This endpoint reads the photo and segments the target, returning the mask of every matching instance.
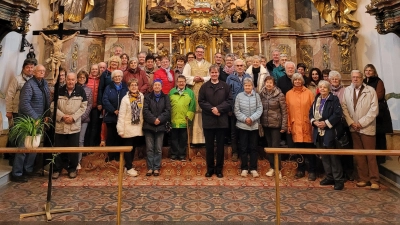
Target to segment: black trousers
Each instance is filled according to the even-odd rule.
[[[224,157],[224,134],[226,129],[224,128],[218,128],[214,129],[203,129],[204,134],[205,138],[206,151],[206,155],[207,171],[210,173],[215,173],[217,174],[222,173],[223,169]],[[214,140],[216,140],[217,149],[216,156],[216,161],[214,162],[215,158],[214,147]]]
[[[257,148],[259,132],[258,130],[248,130],[238,129],[238,132],[240,141],[241,169],[242,170],[257,170],[258,154],[258,150]],[[250,155],[250,165],[248,165],[248,155]]]
[[[101,112],[96,108],[92,108],[91,112],[90,113],[90,121],[87,128],[85,138],[85,146],[99,146],[100,144],[100,138],[102,119],[100,118]]]
[[[64,169],[65,169],[69,172],[75,172],[77,166],[79,162],[79,153],[61,153],[56,157],[53,172],[61,172],[63,168]],[[79,137],[80,133],[78,132],[79,133],[69,134],[55,134],[55,146],[58,147],[79,147]]]
[[[134,157],[135,151],[135,147],[138,146],[139,140],[142,137],[138,136],[136,137],[126,138],[122,138],[122,146],[132,146],[132,150],[129,152],[124,152],[124,156],[125,164],[126,169],[129,170],[132,168],[132,164]]]
[[[306,154],[302,160],[298,161],[298,170],[301,171],[305,172],[306,168],[305,160],[307,159],[309,163],[308,172],[311,173],[315,173],[316,169],[316,155],[310,155]],[[315,148],[314,144],[312,143],[303,143],[295,142],[294,144],[296,148]],[[299,158],[301,158],[301,155],[299,155]]]
[[[188,128],[173,128],[170,133],[171,141],[171,156],[174,156],[180,158],[186,158],[186,148],[188,140],[187,129]]]
[[[107,126],[107,130],[106,145],[109,146],[117,146],[121,144],[122,142],[121,138],[118,134],[116,126],[118,124],[114,123],[107,123],[106,126]],[[119,160],[119,153],[114,153],[108,153],[109,160],[113,160],[114,159]]]

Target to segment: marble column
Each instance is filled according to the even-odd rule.
[[[115,0],[114,4],[114,8],[113,27],[116,28],[128,28],[129,26],[129,0]]]
[[[273,6],[274,20],[274,24],[273,29],[286,29],[290,28],[289,24],[288,5],[288,0],[273,0]]]

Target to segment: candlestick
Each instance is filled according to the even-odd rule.
[[[172,54],[172,34],[169,34],[170,48],[170,54]]]
[[[141,45],[142,39],[142,34],[139,34],[139,52],[141,52],[141,47],[142,43]]]
[[[155,32],[154,37],[154,53],[157,54],[157,42],[156,37],[157,39],[157,35]]]
[[[261,38],[261,34],[258,34],[259,40],[259,55],[262,55],[262,51]]]
[[[234,35],[230,34],[230,45],[231,43],[230,48],[231,46],[230,50],[231,48],[231,53],[233,53],[233,36]]]
[[[247,53],[247,36],[245,32],[244,37],[244,43],[245,53]]]

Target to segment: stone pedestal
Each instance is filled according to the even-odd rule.
[[[114,6],[114,10],[113,25],[111,28],[129,28],[129,0],[115,0]]]
[[[274,24],[273,29],[288,29],[290,28],[289,24],[288,5],[288,1],[286,0],[273,0],[273,8],[274,20]]]

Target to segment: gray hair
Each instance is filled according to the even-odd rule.
[[[286,67],[290,64],[292,64],[295,69],[296,67],[296,66],[294,62],[290,61],[286,61],[284,65],[284,66],[286,70]]]
[[[249,77],[247,77],[243,79],[243,85],[247,83],[251,83],[254,87],[253,80],[253,79]]]
[[[358,73],[362,76],[360,77],[363,78],[363,73],[359,70],[352,70],[350,74],[352,77],[353,73]]]
[[[77,74],[73,72],[69,72],[66,76],[67,79],[69,75],[73,75],[75,78],[76,80],[77,78]]]
[[[286,54],[280,54],[280,58],[284,57],[288,57],[288,55]]]
[[[330,70],[328,77],[329,75],[329,79],[331,79],[335,77],[337,77],[340,81],[342,79],[341,75],[338,71],[332,70],[331,72]]]
[[[195,48],[195,49],[200,48],[204,50],[205,50],[205,47],[202,45],[197,45]]]
[[[134,62],[138,63],[138,58],[137,57],[133,57],[131,58],[130,59],[128,65],[133,61],[136,61]]]
[[[253,61],[256,60],[257,60],[261,61],[261,57],[257,55],[253,55],[255,56],[252,56]]]
[[[234,62],[235,67],[237,63],[240,62],[243,64],[245,64],[245,62],[241,59],[236,59]]]
[[[330,93],[331,91],[331,86],[329,82],[325,80],[321,80],[320,82],[319,80],[318,87],[319,88],[323,86],[327,88]]]
[[[111,79],[115,78],[113,77],[119,74],[122,76],[123,76],[123,72],[120,70],[114,70],[111,74]]]
[[[297,80],[301,80],[303,85],[305,82],[303,76],[299,73],[294,73],[291,79],[293,85],[294,83],[294,81]],[[286,67],[286,64],[285,65]]]
[[[229,53],[225,56],[225,60],[228,58],[235,59],[235,55],[233,53]]]
[[[142,51],[137,54],[138,58],[142,53],[145,57],[147,54],[147,52],[146,51]]]
[[[277,52],[280,53],[280,50],[278,49],[274,49],[274,51],[273,49],[271,53]]]

